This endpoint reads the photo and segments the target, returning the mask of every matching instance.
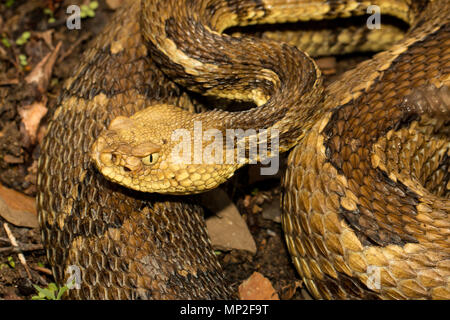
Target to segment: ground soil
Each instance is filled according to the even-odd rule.
[[[47,121],[57,106],[57,99],[64,80],[73,72],[80,56],[85,50],[90,40],[98,34],[114,12],[101,0],[93,18],[82,19],[82,30],[68,30],[65,25],[66,14],[65,9],[69,5],[87,3],[81,0],[59,1],[35,1],[16,0],[0,2],[0,39],[8,39],[11,46],[5,46],[4,42],[0,42],[0,101],[4,102],[0,107],[0,184],[32,197],[36,196],[36,166],[40,151],[39,143],[46,126]],[[274,201],[279,201],[279,177],[269,180],[262,180],[254,174],[255,170],[250,168],[244,168],[229,182],[224,186],[246,221],[257,245],[256,255],[241,251],[221,252],[219,256],[227,277],[236,288],[255,271],[260,272],[271,281],[281,299],[306,299],[310,298],[292,264],[286,248],[280,223],[262,218],[262,211]],[[36,293],[32,283],[43,287],[54,281],[51,275],[45,273],[47,266],[45,253],[43,249],[24,252],[30,269],[31,280],[24,268],[19,262],[16,253],[0,252],[0,299],[29,299]],[[36,101],[42,101],[45,96],[47,100],[48,113],[41,123],[37,141],[32,141],[25,133],[19,112],[20,108]],[[30,72],[60,41],[62,45],[61,51],[54,65],[48,85],[43,92],[23,81]],[[21,244],[36,245],[40,243],[39,230],[16,227],[10,224],[11,231]],[[352,67],[365,56],[340,59],[327,70],[328,82],[342,71]],[[23,45],[18,45],[14,42],[26,31],[31,31],[31,38]],[[0,249],[10,245],[4,229],[0,227]],[[54,22],[49,22],[50,15],[44,13],[45,8],[54,10]],[[20,55],[26,55],[27,61],[26,67],[20,64]],[[51,43],[46,42],[49,30],[52,32]],[[4,220],[0,217],[0,221],[3,225]]]

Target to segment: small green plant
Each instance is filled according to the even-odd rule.
[[[60,288],[54,283],[50,283],[47,288],[42,288],[38,286],[33,284],[34,288],[38,291],[38,295],[32,297],[31,299],[34,300],[61,300],[61,298],[65,292],[69,289],[66,285]]]
[[[47,8],[46,8],[43,10],[44,14],[45,14],[49,16],[48,23],[54,23],[56,21],[54,17],[54,13],[51,9]]]
[[[3,36],[1,40],[2,44],[7,48],[11,47],[11,44],[9,40],[4,36]]]
[[[14,269],[15,267],[15,263],[13,257],[9,256],[7,259],[8,265],[12,268]]]
[[[9,256],[7,259],[6,263],[1,263],[0,266],[0,270],[4,269],[5,268],[12,268],[14,269],[16,265],[14,260],[12,256]]]
[[[82,5],[80,14],[81,18],[85,18],[90,17],[90,18],[95,17],[95,11],[98,7],[98,5],[99,5],[97,1],[93,1],[86,5]]]
[[[26,32],[23,32],[21,36],[16,40],[16,44],[20,46],[25,44],[29,39],[31,37],[31,33],[28,31],[24,31]]]
[[[20,65],[24,67],[28,65],[27,59],[26,55],[22,54],[18,54],[20,55],[18,56]]]
[[[5,5],[8,9],[9,8],[12,7],[15,1],[16,0],[6,0]]]

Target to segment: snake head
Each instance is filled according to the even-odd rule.
[[[156,193],[177,194],[200,193],[214,188],[231,177],[237,168],[228,165],[196,163],[191,156],[180,160],[173,152],[180,146],[179,139],[174,139],[174,134],[179,128],[192,133],[193,114],[176,107],[162,105],[149,107],[128,118],[121,116],[113,119],[107,130],[103,131],[92,146],[91,157],[99,171],[108,179],[123,186],[139,191]],[[188,142],[189,148],[194,144],[190,137]]]
[[[161,150],[161,144],[150,141],[139,142],[135,137],[139,136],[139,130],[134,125],[134,121],[128,117],[119,116],[111,122],[109,128],[100,135],[92,147],[92,156],[97,167],[104,176],[113,181],[128,186],[145,173],[149,167],[156,165],[159,159],[159,154]]]

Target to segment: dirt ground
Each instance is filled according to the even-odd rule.
[[[98,34],[114,12],[104,1],[99,1],[99,7],[94,10],[96,16],[83,19],[81,30],[68,30],[65,25],[66,17],[65,9],[70,4],[87,5],[89,1],[77,0],[63,1],[54,0],[42,1],[9,0],[0,2],[0,101],[5,101],[0,107],[0,185],[16,190],[30,197],[36,196],[36,181],[37,161],[40,151],[39,144],[45,131],[47,121],[57,106],[57,99],[64,81],[74,70],[80,56],[85,50],[90,40]],[[242,251],[221,252],[219,256],[228,278],[236,288],[256,270],[269,279],[281,299],[310,299],[309,295],[302,287],[302,283],[293,266],[286,248],[280,223],[263,218],[262,212],[268,208],[275,211],[279,200],[279,177],[271,180],[261,180],[255,173],[254,168],[244,168],[224,187],[242,215],[256,243],[257,251],[255,255]],[[40,241],[39,229],[20,228],[9,224],[12,233],[18,242],[29,249],[23,253],[29,266],[29,275],[19,260],[17,254],[8,249],[12,245],[3,227],[4,219],[0,217],[0,299],[30,299],[36,292],[32,284],[44,287],[55,280],[49,274],[44,249],[39,249]],[[50,71],[48,79],[43,79],[40,87],[28,84],[27,77],[43,60],[58,47],[60,42],[61,46]],[[350,57],[336,61],[332,58],[323,59],[322,64],[330,81],[339,73],[361,61],[365,57]],[[38,101],[49,110],[32,133],[24,124],[22,111]]]

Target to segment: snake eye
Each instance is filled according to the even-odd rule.
[[[153,165],[158,161],[159,157],[159,153],[153,153],[143,158],[142,159],[142,163],[147,166],[149,166]]]

